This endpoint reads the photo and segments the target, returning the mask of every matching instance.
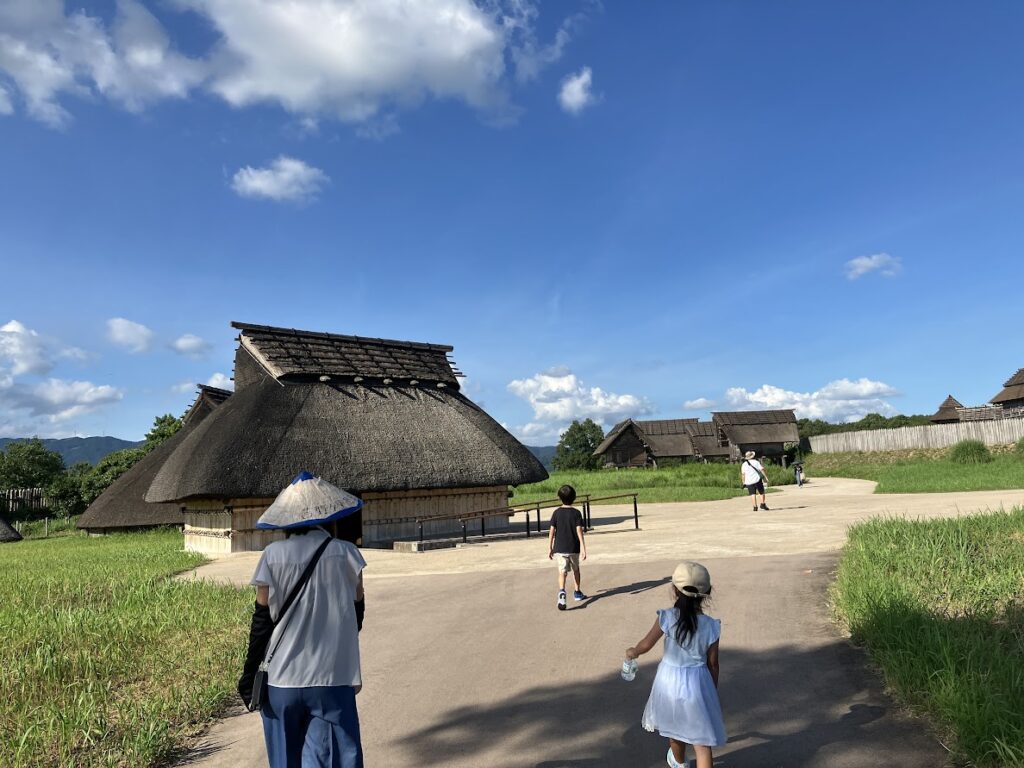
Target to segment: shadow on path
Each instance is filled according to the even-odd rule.
[[[660,579],[641,581],[607,590],[603,590],[595,594],[590,596],[587,600],[576,606],[572,610],[582,610],[604,598],[627,594],[632,595],[636,595],[649,590],[664,586],[670,583],[671,577],[665,577]]]
[[[935,741],[918,724],[891,710],[876,681],[865,672],[863,655],[843,640],[808,650],[786,645],[764,653],[722,651],[722,698],[730,744],[716,751],[715,768],[765,768],[807,766],[818,768],[860,768],[879,764],[935,768],[942,763]],[[656,668],[654,661],[645,661],[635,681],[628,684],[615,675],[576,684],[536,687],[488,706],[458,708],[443,714],[432,726],[409,733],[404,742],[409,765],[444,766],[456,755],[469,765],[475,756],[481,765],[528,765],[538,768],[649,768],[665,765],[666,739],[643,730],[639,723]],[[550,753],[544,760],[516,759],[520,750],[526,754]],[[502,748],[500,764],[494,760],[494,747]]]

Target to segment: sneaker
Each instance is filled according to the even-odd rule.
[[[765,511],[769,511],[769,507],[764,503],[761,503],[763,504],[760,504],[760,509]]]
[[[559,591],[557,605],[558,610],[566,610],[566,595],[565,591]]]
[[[575,590],[573,594],[574,600],[578,602],[587,599],[587,596],[579,590]]]

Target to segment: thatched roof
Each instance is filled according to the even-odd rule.
[[[166,525],[182,525],[184,521],[179,504],[173,503],[148,503],[143,499],[156,475],[167,459],[188,435],[223,402],[232,394],[228,391],[199,384],[196,399],[184,416],[182,429],[151,451],[117,479],[82,514],[77,524],[78,528],[94,531],[114,529],[152,527]]]
[[[724,412],[712,412],[712,419],[717,428],[721,430],[732,444],[736,446],[753,444],[799,442],[799,435],[794,412],[790,409],[778,409],[776,410]]]
[[[960,421],[960,415],[957,409],[965,407],[950,394],[940,405],[936,413],[930,417],[931,422],[940,423],[948,423]]]
[[[1018,371],[1004,383],[1003,388],[990,402],[996,404],[1019,400],[1024,400],[1024,367]]]
[[[607,434],[600,444],[595,450],[592,455],[597,456],[603,455],[626,429],[636,424],[632,419],[627,418],[614,426]]]
[[[696,453],[705,458],[715,456],[728,456],[732,452],[729,445],[721,445],[715,424],[711,421],[702,422],[695,420],[686,427],[692,444]]]
[[[239,338],[240,346],[251,354],[272,377],[281,380],[299,380],[328,376],[335,381],[347,381],[357,378],[400,383],[418,382],[430,384],[443,383],[455,389],[459,388],[458,377],[462,374],[454,369],[447,355],[454,350],[451,346],[314,332],[234,322],[232,326],[241,331]]]
[[[7,543],[19,541],[23,538],[20,533],[16,530],[0,515],[0,543]]]
[[[267,378],[247,384],[187,435],[158,472],[145,498],[155,503],[195,498],[250,498],[275,496],[300,470],[307,470],[349,491],[368,492],[475,487],[536,482],[548,477],[542,465],[528,450],[481,409],[452,387],[433,385],[384,384],[310,380],[294,381],[284,374],[279,378]]]
[[[686,426],[691,423],[696,423],[697,419],[637,420],[627,419],[614,426],[592,455],[602,456],[615,442],[625,430],[632,428],[637,436],[655,458],[661,458],[691,456],[695,453]]]

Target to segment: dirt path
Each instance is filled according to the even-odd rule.
[[[827,614],[826,592],[836,555],[849,523],[876,514],[944,516],[1024,502],[1024,492],[895,496],[870,495],[871,484],[860,481],[824,481],[771,496],[772,512],[753,516],[742,501],[642,506],[642,531],[632,531],[632,519],[602,526],[592,538],[583,578],[592,600],[562,614],[554,609],[554,574],[542,542],[532,538],[416,555],[369,551],[367,624],[361,639],[366,687],[358,699],[368,768],[438,767],[641,768],[664,765],[663,739],[643,731],[638,723],[660,651],[646,658],[636,681],[627,685],[616,676],[623,650],[652,624],[655,609],[668,604],[667,576],[678,559],[699,558],[710,567],[716,591],[713,613],[723,619],[722,696],[731,743],[715,757],[719,768],[943,766],[946,753],[918,722],[899,714],[867,670],[863,656],[838,635]],[[242,714],[215,725],[188,764],[208,768],[266,766],[259,716]],[[200,569],[200,576],[245,582],[253,570],[254,557],[236,555]],[[595,516],[623,517],[621,510],[594,507]]]

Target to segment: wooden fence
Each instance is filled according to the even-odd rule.
[[[24,488],[20,489],[10,489],[0,490],[0,514],[16,516],[24,516],[30,513],[46,509],[48,501],[43,488]]]
[[[1014,443],[1024,437],[1024,418],[1014,418],[985,421],[973,421],[956,423],[849,432],[809,437],[811,448],[814,453],[864,452],[940,448],[948,447],[967,439],[979,440],[988,445],[1002,445]]]

